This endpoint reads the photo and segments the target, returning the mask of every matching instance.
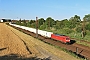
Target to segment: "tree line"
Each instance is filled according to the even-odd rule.
[[[90,33],[88,33],[90,30],[90,14],[88,14],[84,16],[82,21],[80,17],[81,16],[75,15],[69,19],[58,20],[54,20],[54,19],[50,17],[46,18],[46,20],[43,18],[38,19],[38,29],[44,30],[51,31],[55,33],[59,33],[57,32],[58,30],[61,34],[61,32],[64,34],[69,34],[74,32],[77,33],[75,34],[80,33],[82,38],[83,38],[88,34],[90,34]],[[21,20],[20,18],[20,20],[16,22],[16,24],[25,26],[29,27],[36,28],[36,20],[29,20],[27,23],[26,20]]]

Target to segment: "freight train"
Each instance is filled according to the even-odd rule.
[[[38,30],[38,34],[47,38],[50,38],[55,40],[60,41],[64,43],[70,43],[70,37],[68,36],[56,34],[52,33],[54,32],[49,32],[41,30]],[[31,32],[36,33],[36,29],[34,28],[27,27],[14,24],[10,23],[9,22],[10,25],[23,29]]]

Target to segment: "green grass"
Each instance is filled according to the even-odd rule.
[[[71,55],[81,60],[87,60],[83,58],[81,58],[71,51],[68,51],[67,49],[59,47],[60,46],[56,46],[52,45],[53,46],[56,48],[61,50],[69,54],[70,55]]]
[[[90,44],[85,43],[87,42],[82,42],[78,41],[76,43],[86,46],[90,47]]]

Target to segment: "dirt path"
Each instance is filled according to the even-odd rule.
[[[7,26],[15,33],[25,42],[29,49],[32,53],[33,54],[39,58],[49,58],[53,60],[80,60],[76,58],[58,49],[54,47],[44,43],[41,41],[32,37],[21,32],[15,29],[12,29],[14,28]]]
[[[22,40],[11,31],[6,25],[7,24],[0,23],[0,58],[1,56],[10,55],[17,55],[23,57],[29,57],[30,54],[28,50],[27,50],[25,45]]]

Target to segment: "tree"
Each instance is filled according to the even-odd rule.
[[[74,18],[74,22],[80,22],[81,21],[80,16],[75,15]]]
[[[34,23],[35,25],[35,20],[30,20],[29,25],[30,23],[30,27],[34,27],[35,26]]]
[[[26,20],[25,19],[21,21],[23,22],[22,25],[27,26]]]
[[[73,30],[66,28],[64,28],[63,31],[64,34],[69,34],[73,32]]]
[[[55,23],[54,19],[53,19],[50,17],[48,17],[45,22],[48,26],[49,30],[51,26],[52,28],[52,26],[56,24]]]
[[[42,18],[38,19],[39,28],[41,25],[44,25],[42,24],[46,21]]]
[[[90,32],[90,22],[86,25],[85,29],[86,27],[86,30],[89,30]]]
[[[86,15],[84,16],[86,17],[84,17],[86,21],[89,21],[90,23],[90,14]]]
[[[30,20],[30,24],[35,23],[35,20]]]
[[[45,23],[44,24],[40,26],[40,28],[41,30],[45,30],[47,26]]]
[[[56,29],[60,29],[61,28],[61,24],[60,21],[56,21],[55,29],[56,27]]]
[[[80,27],[76,27],[76,32],[81,33],[82,29],[82,27],[78,26]]]
[[[69,20],[70,24],[70,28],[74,28],[78,25],[79,25],[81,21],[80,16],[75,15],[75,16],[70,18]]]
[[[36,23],[32,23],[31,26],[32,28],[36,28]]]
[[[22,22],[20,17],[20,20],[16,22],[16,24],[21,25],[21,21]]]
[[[86,34],[85,26],[85,22],[86,20],[87,19],[83,18],[82,30],[81,35],[82,33],[82,38],[84,38]]]
[[[69,25],[70,25],[68,20],[66,19],[62,20],[61,22],[64,28],[65,27],[69,27]]]

